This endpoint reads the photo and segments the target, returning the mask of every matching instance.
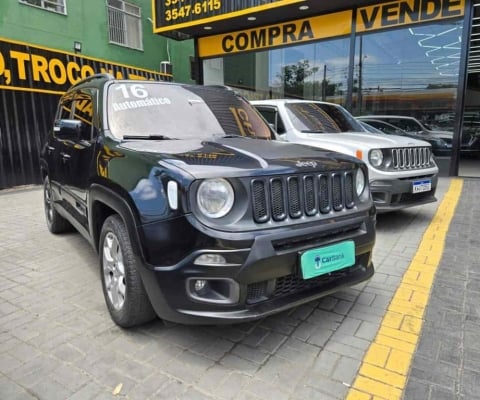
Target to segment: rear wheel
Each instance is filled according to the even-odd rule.
[[[117,215],[112,215],[105,220],[100,237],[100,257],[102,285],[105,299],[109,312],[114,322],[120,326],[126,328],[145,323],[155,318],[155,314],[147,295],[140,276],[138,264],[134,254],[128,232],[122,219]]]
[[[50,232],[56,234],[66,232],[72,230],[71,224],[56,211],[54,207],[53,194],[49,178],[46,176],[44,180],[44,191],[43,189],[44,197],[44,207],[47,226]]]

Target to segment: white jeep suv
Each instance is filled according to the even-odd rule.
[[[359,123],[345,108],[336,104],[317,101],[286,99],[253,100],[251,102],[277,132],[280,137],[287,141],[299,143],[348,154],[363,160],[368,166],[371,191],[378,213],[387,212],[424,204],[436,201],[435,195],[439,170],[434,159],[431,146],[428,142],[408,137],[382,134],[367,133]]]

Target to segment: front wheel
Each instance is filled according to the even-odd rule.
[[[128,232],[122,219],[117,215],[112,215],[106,219],[103,225],[100,237],[100,259],[102,286],[105,299],[109,312],[114,322],[120,326],[126,328],[145,323],[155,318],[155,314],[147,295],[141,279],[136,258],[134,254]]]

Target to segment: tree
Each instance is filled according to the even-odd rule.
[[[318,72],[319,68],[317,67],[311,67],[309,60],[300,60],[295,64],[285,65],[282,69],[281,73],[277,75],[281,80],[283,82],[285,94],[292,96],[299,97],[303,97],[305,80],[314,73]]]
[[[310,95],[315,99],[319,98],[323,100],[328,96],[333,96],[338,93],[343,83],[333,83],[324,76],[319,79],[307,81],[308,78],[319,71],[319,67],[311,67],[309,60],[301,60],[296,64],[285,65],[277,76],[283,83],[285,96],[305,98],[306,94]]]

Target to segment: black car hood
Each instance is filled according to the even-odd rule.
[[[350,156],[317,148],[285,142],[236,137],[234,138],[223,138],[215,140],[134,140],[122,143],[121,147],[133,151],[138,151],[160,164],[167,163],[183,170],[196,178],[239,176],[293,173],[324,170],[328,171],[352,169],[358,160]]]

